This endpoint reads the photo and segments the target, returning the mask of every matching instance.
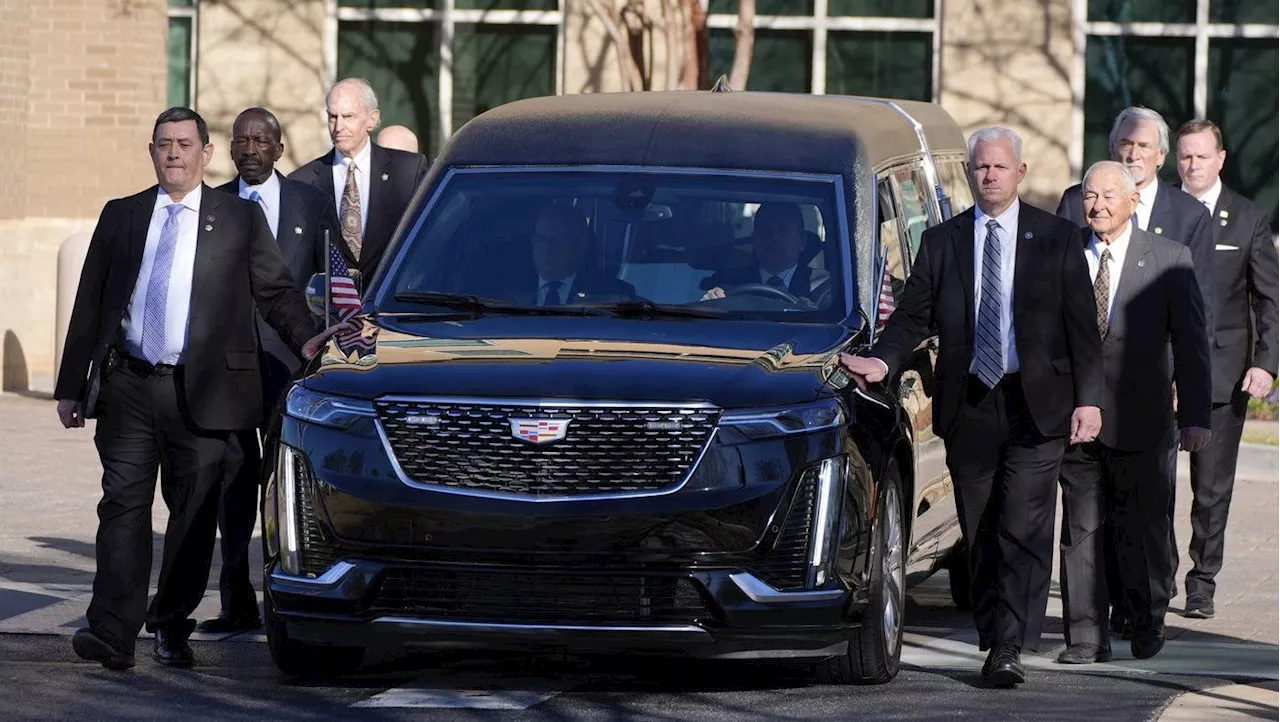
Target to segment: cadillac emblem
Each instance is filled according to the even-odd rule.
[[[566,418],[558,419],[532,419],[510,418],[512,436],[520,440],[536,444],[541,444],[564,439],[571,419]]]

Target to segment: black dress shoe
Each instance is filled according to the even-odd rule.
[[[1025,681],[1025,670],[1020,660],[1020,647],[1010,643],[1004,643],[998,648],[985,677],[988,684],[994,687],[1012,687]]]
[[[1201,594],[1193,594],[1188,597],[1185,605],[1184,616],[1189,618],[1206,619],[1212,619],[1215,615],[1215,610],[1212,598],[1207,595]]]
[[[1069,646],[1058,656],[1057,662],[1063,664],[1087,664],[1097,662],[1108,662],[1112,660],[1112,653],[1109,646],[1103,646],[1087,643],[1077,643]]]
[[[195,627],[196,631],[204,633],[229,633],[255,630],[261,627],[261,621],[256,611],[252,613],[236,616],[221,614],[217,617],[203,621]]]
[[[999,648],[992,647],[988,652],[981,671],[982,676],[984,679],[989,675]]]
[[[72,640],[72,646],[77,655],[86,660],[98,662],[107,669],[118,671],[129,669],[135,666],[135,659],[134,654],[118,649],[101,636],[88,628],[82,628],[75,633]]]
[[[1131,641],[1131,652],[1136,659],[1145,659],[1153,657],[1160,652],[1165,643],[1165,636],[1162,628],[1158,630],[1137,631]]]
[[[153,657],[160,664],[176,667],[191,667],[194,662],[194,654],[187,640],[189,632],[183,633],[168,628],[160,628],[155,631],[155,646]]]

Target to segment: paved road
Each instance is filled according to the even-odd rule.
[[[1170,616],[1168,646],[1155,660],[1135,661],[1121,645],[1112,664],[1067,669],[1050,662],[1056,650],[1027,658],[1032,683],[1012,692],[980,689],[977,670],[981,662],[967,616],[950,605],[945,572],[915,589],[910,597],[903,672],[893,684],[868,689],[812,685],[804,669],[776,665],[712,664],[638,658],[592,658],[473,654],[407,654],[383,649],[367,672],[335,683],[290,683],[275,672],[260,635],[200,638],[194,643],[201,666],[188,673],[159,667],[143,656],[134,672],[116,675],[76,660],[66,637],[82,624],[93,572],[92,548],[99,469],[89,430],[60,430],[50,401],[0,394],[0,700],[0,707],[20,719],[197,717],[307,719],[336,715],[402,720],[431,708],[432,718],[557,720],[634,719],[822,719],[931,720],[936,719],[1147,720],[1156,718],[1180,693],[1207,689],[1191,719],[1212,719],[1215,708],[1225,715],[1227,694],[1213,691],[1228,683],[1277,680],[1277,566],[1280,561],[1277,509],[1280,498],[1275,447],[1245,447],[1232,515],[1227,565],[1219,579],[1218,618],[1202,622]],[[1275,687],[1248,688],[1231,703],[1248,715],[1276,718]],[[1178,529],[1183,545],[1189,536],[1188,491],[1180,494]],[[1060,603],[1054,583],[1049,636],[1060,641]],[[197,617],[216,612],[216,597],[209,596]],[[166,513],[157,499],[154,527],[162,530]],[[1180,700],[1175,709],[1194,709]]]

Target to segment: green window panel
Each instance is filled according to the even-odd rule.
[[[752,63],[746,90],[808,93],[811,89],[812,34],[807,31],[780,31],[756,29]],[[712,28],[710,42],[712,77],[730,73],[733,64],[735,37],[732,29]]]
[[[756,0],[756,15],[802,16],[806,15],[812,16],[814,12],[813,0]],[[738,14],[738,0],[710,0],[709,7],[709,14]]]
[[[439,56],[438,51],[440,32],[436,23],[390,23],[357,21],[339,23],[337,77],[362,77],[370,82],[378,96],[382,125],[401,124],[411,129],[419,136],[421,151],[431,157],[440,149],[438,93]]]
[[[932,37],[930,33],[890,32],[847,32],[841,31],[828,34],[826,92],[830,94],[838,94],[896,98],[928,101],[932,99]]]
[[[1126,23],[1135,22],[1178,23],[1195,23],[1197,0],[1088,0],[1088,20]],[[1244,0],[1248,2],[1264,2],[1268,0]]]
[[[559,0],[456,0],[455,7],[459,9],[474,10],[557,10],[559,6]]]
[[[167,102],[169,107],[191,107],[192,43],[193,20],[189,17],[169,17],[168,37]]]
[[[934,18],[934,0],[829,0],[828,17],[846,16],[869,17],[925,18]]]
[[[1084,166],[1110,158],[1109,135],[1115,116],[1127,106],[1141,105],[1160,112],[1173,133],[1182,122],[1193,117],[1194,57],[1194,38],[1167,38],[1090,36],[1086,48],[1086,86],[1085,93]],[[1169,183],[1179,184],[1175,159],[1171,151],[1159,176]]]
[[[457,129],[468,120],[491,108],[519,99],[555,94],[556,27],[552,26],[458,24],[455,29],[453,97],[453,127]]]
[[[1210,21],[1214,23],[1224,23],[1241,24],[1250,23],[1280,25],[1280,4],[1272,0],[1210,0]]]
[[[1232,39],[1210,40],[1208,79],[1208,117],[1222,128],[1227,155],[1222,177],[1225,184],[1259,203],[1270,211],[1272,228],[1276,229],[1278,198],[1277,167],[1280,163],[1278,116],[1280,112],[1280,43],[1273,39]]]
[[[339,6],[366,9],[402,8],[415,9],[437,9],[446,0],[339,0]]]

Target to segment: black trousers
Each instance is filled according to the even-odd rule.
[[[975,623],[983,650],[1004,642],[1032,650],[1038,650],[1047,602],[1052,564],[1056,485],[1066,443],[1064,437],[1046,437],[1038,431],[1027,407],[1018,374],[1010,374],[990,391],[973,377],[947,444],[947,463],[955,485],[956,502],[965,541],[968,547]]]
[[[1227,517],[1232,496],[1238,457],[1249,397],[1238,390],[1232,403],[1215,405],[1211,415],[1212,436],[1208,445],[1201,451],[1191,454],[1191,483],[1193,498],[1191,514],[1192,532],[1190,551],[1192,566],[1185,579],[1186,595],[1199,594],[1212,598],[1216,590],[1215,578],[1223,563]]]
[[[1164,458],[1159,467],[1164,479],[1164,488],[1160,497],[1165,505],[1163,526],[1167,531],[1167,540],[1161,546],[1166,550],[1169,557],[1167,564],[1158,566],[1158,570],[1168,576],[1157,583],[1167,589],[1169,600],[1175,595],[1175,576],[1180,562],[1175,527],[1176,505],[1177,471],[1179,448],[1179,433],[1171,433],[1162,451]],[[1133,623],[1136,614],[1130,606],[1130,599],[1127,593],[1130,583],[1121,567],[1122,561],[1116,545],[1119,532],[1110,517],[1106,523],[1107,531],[1104,541],[1105,575],[1112,616]],[[1176,423],[1170,418],[1170,425]]]
[[[147,374],[127,366],[108,371],[101,384],[95,440],[103,468],[103,495],[98,507],[99,525],[95,541],[97,566],[88,614],[90,628],[120,648],[132,652],[144,622],[149,631],[163,628],[183,635],[191,630],[190,616],[203,597],[210,570],[218,506],[217,488],[223,476],[227,434],[196,431],[187,420],[182,395],[182,370],[166,369]],[[152,555],[151,510],[157,474],[169,516],[156,596],[147,604]]]
[[[218,518],[218,528],[221,538],[221,554],[222,562],[219,583],[222,615],[230,617],[258,615],[257,599],[250,578],[249,551],[260,505],[260,482],[263,472],[263,451],[260,447],[260,430],[243,430],[231,434],[227,444],[226,467],[221,490]],[[263,378],[264,406],[272,409],[293,375],[285,363],[264,352],[260,357]],[[264,427],[261,438],[265,439],[267,431]]]
[[[1108,484],[1104,478],[1108,459],[1106,448],[1098,442],[1069,446],[1064,458],[1060,479],[1062,491],[1063,518],[1060,536],[1061,576],[1060,582],[1063,599],[1065,638],[1067,644],[1088,643],[1103,646],[1109,644],[1107,625],[1108,621],[1109,593],[1106,576],[1107,500]]]

